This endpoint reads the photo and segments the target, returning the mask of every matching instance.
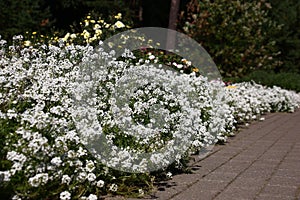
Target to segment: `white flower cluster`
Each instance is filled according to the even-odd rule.
[[[89,46],[70,45],[61,47],[41,45],[39,48],[11,46],[7,48],[0,46],[0,123],[5,131],[3,147],[6,159],[11,162],[10,167],[0,173],[1,180],[15,184],[17,180],[23,180],[24,190],[18,192],[18,198],[27,197],[36,188],[53,184],[61,185],[57,198],[68,199],[78,195],[83,199],[96,199],[102,193],[98,191],[114,192],[118,191],[117,181],[99,161],[104,161],[111,166],[119,166],[127,168],[141,168],[168,165],[172,155],[178,163],[183,153],[189,149],[194,152],[218,141],[225,141],[227,136],[232,133],[236,124],[254,119],[266,112],[275,111],[293,111],[300,105],[300,96],[294,92],[276,88],[268,88],[252,83],[239,83],[228,89],[221,81],[210,82],[203,76],[180,74],[160,68],[146,65],[132,66],[128,63],[115,60],[113,52],[107,53]],[[100,156],[108,156],[114,159],[106,160],[90,154],[88,146],[96,147],[94,142],[96,137],[105,139]],[[150,155],[145,153],[152,153],[158,151],[159,153]],[[168,149],[164,152],[159,150],[163,148]],[[12,178],[19,175],[19,179]],[[0,44],[5,45],[1,40]]]
[[[299,94],[293,91],[288,91],[275,86],[273,88],[269,88],[255,83],[246,82],[242,83],[238,83],[233,86],[229,86],[226,90],[226,98],[227,104],[233,108],[233,112],[235,119],[239,122],[243,122],[256,119],[261,115],[267,112],[276,112],[280,111],[292,112],[299,106]]]

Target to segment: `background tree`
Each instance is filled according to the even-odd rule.
[[[278,23],[283,25],[281,31],[272,36],[276,42],[278,47],[281,52],[280,57],[283,62],[283,66],[276,70],[277,72],[281,71],[290,72],[296,72],[300,73],[300,0],[284,0],[286,1],[278,0],[272,0],[272,8],[270,13],[270,17]]]
[[[50,19],[51,15],[49,7],[46,5],[44,0],[9,0],[3,1],[0,1],[0,35],[5,39],[10,39],[13,35],[25,33],[27,31],[37,31],[44,32],[48,30],[52,23]]]
[[[171,0],[170,10],[169,15],[169,20],[168,29],[175,30],[176,30],[178,17],[179,13],[180,0]],[[168,31],[167,41],[166,48],[169,49],[174,49],[175,44],[176,40],[176,34],[174,32]]]
[[[256,69],[274,69],[279,67],[281,63],[277,58],[279,52],[276,45],[276,41],[269,35],[276,33],[280,30],[280,26],[273,21],[268,15],[271,5],[267,2],[263,0],[249,1],[244,1],[234,0],[230,1],[224,0],[192,0],[188,5],[186,12],[181,15],[181,27],[184,32],[199,42],[211,54],[221,73],[225,77],[231,77],[242,76]]]

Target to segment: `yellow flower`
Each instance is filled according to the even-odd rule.
[[[123,14],[119,13],[115,16],[114,15],[115,19],[121,19],[122,17],[122,15]]]
[[[89,26],[89,21],[87,20],[83,21],[85,22],[85,27],[88,26]]]
[[[87,38],[88,43],[90,43],[96,40],[97,38],[95,34],[94,36],[88,39]]]
[[[188,66],[191,66],[191,61],[189,61],[185,59],[181,59],[182,62]]]
[[[231,89],[233,89],[237,88],[237,87],[233,85],[230,85],[225,88]]]
[[[114,24],[116,28],[124,28],[126,26],[120,21],[118,21]]]
[[[199,73],[199,69],[197,68],[193,68],[192,71],[197,73],[198,71]]]
[[[95,30],[95,32],[96,36],[100,36],[102,34],[102,30],[99,29]]]
[[[93,28],[95,30],[100,29],[102,27],[98,24],[95,24]]]
[[[70,36],[70,33],[68,33],[64,36],[63,41],[67,41]]]
[[[38,33],[36,32],[32,32],[33,35],[36,35]]]
[[[28,40],[26,41],[24,41],[24,45],[26,46],[30,46],[31,44],[32,43]]]
[[[84,30],[82,34],[84,37],[84,39],[88,39],[90,37],[90,33],[88,31]]]

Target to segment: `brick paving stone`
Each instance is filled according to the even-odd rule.
[[[256,166],[260,166],[269,165],[276,166],[280,164],[281,161],[282,163],[283,158],[279,159],[267,159],[260,157],[259,159],[254,162],[256,163],[252,165]]]
[[[300,171],[298,169],[294,169],[290,170],[282,168],[279,168],[274,174],[274,176],[290,177],[300,177]]]
[[[262,194],[255,198],[257,200],[296,200],[295,197],[291,196],[285,196],[270,194],[272,195],[266,194]]]
[[[246,171],[239,176],[242,178],[262,178],[266,179],[271,177],[271,174],[272,172],[268,170],[258,170],[254,171],[251,169]]]
[[[180,175],[175,175],[170,182],[175,183],[177,185],[189,185],[195,182],[200,179],[204,175],[200,174],[178,174]]]
[[[238,187],[230,187],[226,189],[214,199],[219,200],[232,200],[232,199],[236,200],[249,199],[253,199],[258,191],[258,189],[256,188],[250,187],[252,188]]]
[[[297,177],[290,177],[276,176],[272,176],[272,177],[268,182],[269,185],[274,186],[295,186],[299,185],[300,187],[300,179]]]
[[[185,199],[192,200],[202,200],[211,199],[215,196],[216,196],[218,192],[222,190],[227,184],[226,182],[214,180],[201,180],[189,188],[185,192],[181,193],[176,196],[171,198],[173,200],[181,200]],[[187,196],[188,193],[188,198]]]
[[[265,160],[270,160],[281,161],[286,155],[287,154],[281,151],[268,151],[264,153],[260,158],[260,159]]]
[[[202,178],[205,180],[210,180],[221,181],[228,182],[228,183],[232,181],[238,174],[239,173],[234,173],[230,171],[224,172],[219,172],[218,170],[215,172],[213,172]]]
[[[249,178],[239,177],[233,181],[229,186],[229,187],[233,187],[248,188],[254,188],[258,190],[261,190],[263,186],[266,182],[266,179],[261,177],[253,177]]]
[[[260,193],[260,195],[270,195],[286,197],[288,196],[293,197],[295,197],[297,191],[297,187],[295,186],[279,186],[267,185]]]
[[[247,154],[243,152],[239,154],[234,158],[231,160],[236,161],[245,162],[249,161],[247,162],[253,162],[256,158],[257,160],[257,156],[253,155],[247,155]]]
[[[285,163],[280,165],[279,168],[279,169],[283,169],[287,170],[292,171],[292,170],[300,172],[300,165],[296,163],[292,163],[288,162],[290,163]]]
[[[250,166],[251,162],[247,161],[248,160],[244,161],[238,161],[232,160],[230,161],[229,161],[223,165],[218,169],[218,172],[227,172],[240,173],[246,169],[246,168]]]
[[[213,199],[215,195],[219,192],[216,190],[208,190],[210,191],[197,190],[197,192],[191,192],[188,196],[185,194],[180,194],[177,196],[170,198],[173,200],[206,200]]]
[[[212,155],[216,157],[219,156],[217,157],[231,158],[235,156],[242,151],[242,148],[224,148],[226,149],[222,149],[222,150],[217,152]]]

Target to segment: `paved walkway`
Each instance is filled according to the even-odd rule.
[[[271,200],[300,199],[300,109],[293,113],[273,113],[265,116],[265,121],[261,122],[253,122],[249,127],[245,128],[234,137],[229,139],[225,145],[216,145],[209,156],[192,164],[193,174],[183,174],[174,176],[172,180],[161,183],[154,194],[144,199],[175,200],[205,200],[209,199],[220,200],[241,200],[246,199]]]

